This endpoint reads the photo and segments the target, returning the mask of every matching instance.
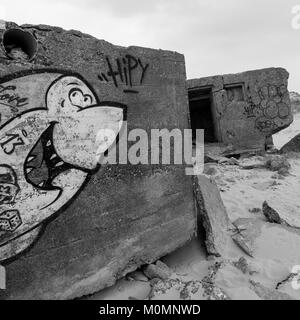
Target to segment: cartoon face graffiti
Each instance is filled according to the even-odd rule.
[[[46,220],[61,208],[78,192],[85,181],[99,166],[99,158],[113,143],[122,126],[125,107],[121,104],[110,102],[99,102],[96,95],[83,79],[78,76],[63,75],[56,73],[47,77],[44,73],[17,77],[0,87],[8,89],[6,98],[10,99],[10,103],[0,104],[0,112],[5,115],[0,127],[0,261],[10,258],[26,249],[35,239]],[[32,81],[28,98],[24,98],[26,94],[24,81]],[[15,105],[23,99],[23,107]],[[33,90],[35,86],[39,89],[37,93]]]

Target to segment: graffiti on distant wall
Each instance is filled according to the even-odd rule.
[[[56,71],[41,70],[25,74],[15,74],[2,80],[0,87],[0,239],[0,261],[10,258],[21,252],[33,243],[45,222],[62,208],[79,192],[86,181],[99,167],[99,146],[102,153],[112,145],[122,125],[125,106],[119,103],[99,101],[98,97],[86,81],[79,75]],[[102,129],[114,130],[116,136],[98,136]]]
[[[278,121],[287,119],[290,115],[290,108],[284,100],[285,97],[288,93],[285,85],[276,86],[274,85],[270,85],[266,86],[260,87],[257,90],[257,98],[255,104],[250,96],[247,101],[248,103],[245,108],[244,113],[247,118],[255,118],[255,127],[262,132],[267,133],[271,133],[278,125]]]
[[[126,93],[138,93],[138,91],[131,89],[133,86],[142,84],[147,70],[150,64],[145,63],[139,58],[132,55],[127,54],[124,56],[119,58],[113,59],[107,56],[106,57],[107,70],[106,70],[98,75],[98,79],[102,82],[108,82],[112,80],[115,86],[115,87],[119,87],[120,82],[121,83],[130,88],[122,90]],[[134,83],[134,73],[135,75],[136,83]]]

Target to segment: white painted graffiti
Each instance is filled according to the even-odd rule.
[[[99,167],[99,148],[103,151],[113,144],[116,137],[122,126],[125,106],[115,102],[100,102],[91,87],[78,75],[65,74],[61,72],[40,71],[32,74],[14,75],[2,81],[1,88],[4,94],[4,87],[8,93],[2,98],[6,105],[0,105],[1,120],[0,125],[0,261],[10,258],[26,249],[36,238],[47,219],[57,212],[79,192],[87,178]],[[99,137],[98,131],[105,133],[105,129],[112,130],[116,133],[111,136]]]

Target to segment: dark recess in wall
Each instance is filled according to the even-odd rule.
[[[206,89],[202,89],[190,90],[188,94],[189,98],[189,103],[191,123],[191,127],[193,131],[193,139],[197,138],[196,137],[196,129],[204,129],[204,142],[217,142],[214,125],[211,107],[211,89],[210,88]]]

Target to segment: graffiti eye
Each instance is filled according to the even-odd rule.
[[[88,106],[92,104],[92,98],[90,95],[86,94],[84,95],[82,91],[78,88],[73,88],[69,93],[69,97],[71,104],[77,107],[81,107],[80,108]]]
[[[92,103],[92,97],[89,95],[84,95],[84,101],[85,105],[91,105]]]

